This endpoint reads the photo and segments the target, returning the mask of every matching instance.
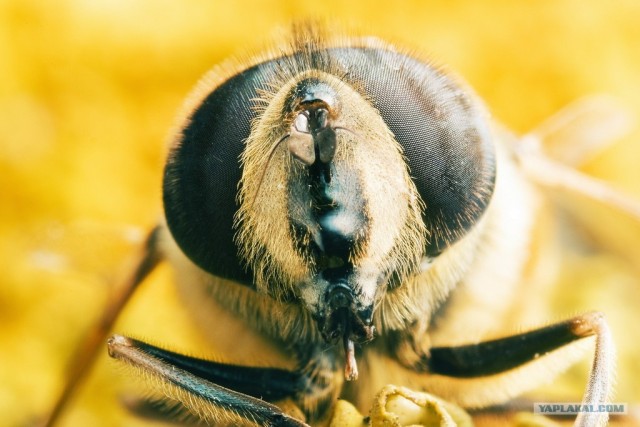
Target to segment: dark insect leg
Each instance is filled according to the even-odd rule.
[[[243,367],[204,361],[168,352],[136,340],[116,335],[108,340],[109,355],[141,370],[146,375],[159,380],[164,392],[179,401],[205,421],[222,422],[231,423],[235,420],[251,421],[259,425],[278,426],[306,426],[306,424],[282,412],[278,407],[259,398],[261,395],[276,399],[295,395],[304,381],[304,376],[280,369]],[[223,387],[220,383],[234,388]]]
[[[135,270],[128,280],[119,287],[115,288],[107,304],[104,312],[80,344],[72,358],[73,362],[71,370],[68,374],[65,386],[43,426],[53,426],[69,402],[80,383],[89,371],[93,363],[102,350],[104,342],[118,316],[139,285],[157,265],[162,258],[158,247],[158,241],[160,229],[157,227],[149,234],[142,254]]]
[[[509,337],[464,346],[431,348],[430,353],[423,362],[429,372],[454,377],[477,377],[497,374],[518,367],[565,345],[582,338],[595,335],[596,339],[595,354],[587,388],[583,398],[583,405],[598,405],[607,402],[611,389],[613,377],[614,351],[611,335],[603,315],[599,313],[588,313],[563,322]],[[577,418],[576,425],[601,425],[606,422],[607,414],[582,412]]]
[[[305,378],[302,374],[289,371],[284,369],[240,366],[199,359],[183,355],[156,347],[134,339],[117,336],[109,340],[110,354],[118,359],[118,354],[112,354],[111,349],[116,344],[110,344],[119,340],[127,341],[129,346],[155,359],[190,373],[198,377],[234,391],[267,401],[272,402],[293,396],[305,388]]]

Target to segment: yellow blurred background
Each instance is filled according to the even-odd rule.
[[[129,255],[161,214],[161,178],[167,134],[185,95],[206,70],[235,52],[262,45],[277,28],[303,17],[325,17],[422,51],[469,82],[485,101],[495,118],[519,133],[526,132],[570,101],[595,92],[612,95],[640,119],[640,1],[542,0],[525,2],[505,1],[298,1],[58,0],[0,0],[0,193],[3,201],[0,215],[0,425],[25,426],[46,412],[63,383],[65,367],[76,343],[97,316],[114,281],[122,277]],[[595,247],[566,256],[560,291],[572,294],[555,305],[558,318],[590,309],[603,309],[612,321],[620,352],[617,401],[640,404],[640,377],[633,368],[638,358],[640,290],[640,232],[627,222],[602,218],[599,233],[617,253],[604,252]],[[128,307],[116,329],[197,354],[198,333],[175,302],[169,271],[165,266],[155,273]],[[116,399],[123,375],[104,354],[62,420],[62,425],[142,425],[124,415]],[[640,134],[637,130],[584,166],[585,172],[605,179],[640,199]],[[584,369],[572,373],[582,385],[586,380]]]

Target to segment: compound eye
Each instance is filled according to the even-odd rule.
[[[421,122],[409,121],[407,125],[394,130],[404,148],[406,157],[417,189],[425,204],[423,219],[430,233],[426,250],[428,256],[436,256],[465,235],[482,217],[493,194],[496,168],[493,141],[483,114],[470,98],[457,96],[459,92],[448,92],[446,87],[435,95],[436,99],[424,99],[422,111],[425,117]]]
[[[232,77],[212,90],[192,112],[177,138],[165,168],[163,190],[165,216],[171,233],[183,252],[198,266],[212,274],[250,285],[253,276],[240,261],[238,249],[234,242],[234,216],[238,209],[237,198],[238,185],[242,174],[239,159],[244,148],[244,142],[250,134],[250,125],[257,115],[252,101],[257,95],[257,88],[265,88],[265,75],[274,64],[266,63],[248,69]]]
[[[489,203],[493,193],[496,169],[494,146],[486,115],[478,101],[447,76],[428,64],[394,52],[378,50],[372,53],[367,52],[357,59],[364,90],[403,149],[413,181],[425,205],[423,219],[429,233],[427,246],[425,252],[427,256],[436,256],[467,233],[481,218]],[[385,73],[377,72],[379,64],[386,64]]]

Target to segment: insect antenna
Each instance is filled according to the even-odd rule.
[[[288,138],[290,137],[290,134],[286,134],[281,138],[270,148],[266,163],[261,173],[256,190],[249,205],[251,210],[256,200],[270,162],[277,147]]]

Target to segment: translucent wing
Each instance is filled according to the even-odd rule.
[[[628,111],[608,97],[596,96],[583,99],[569,105],[523,137],[516,146],[515,153],[523,169],[532,180],[549,190],[563,210],[582,226],[586,235],[604,248],[614,251],[628,259],[635,261],[640,259],[640,251],[637,244],[640,239],[640,200],[602,180],[581,172],[578,168],[630,132],[634,121]]]
[[[578,99],[571,103],[541,123],[525,136],[525,140],[531,139],[537,141],[543,150],[549,158],[568,166],[579,167],[617,141],[631,132],[637,123],[630,111],[613,98],[606,95],[594,95]]]

